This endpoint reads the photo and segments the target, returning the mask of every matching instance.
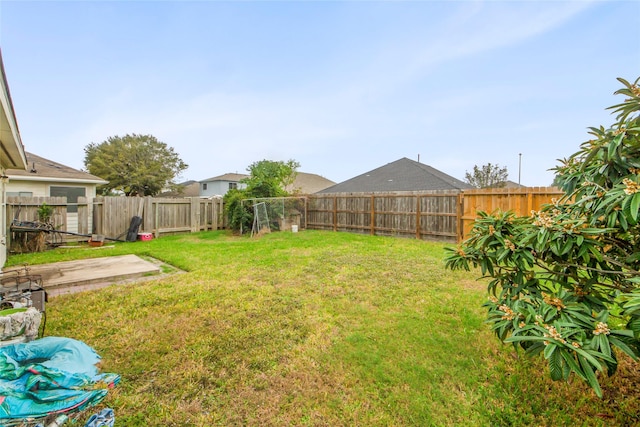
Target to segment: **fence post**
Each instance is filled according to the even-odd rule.
[[[421,239],[421,211],[420,207],[421,203],[421,197],[420,195],[416,195],[416,239]]]
[[[191,209],[190,216],[191,228],[191,232],[195,232],[199,231],[200,219],[199,198],[191,197],[191,201],[190,208]]]
[[[213,230],[218,230],[219,226],[219,215],[222,215],[223,206],[222,203],[222,199],[218,200],[219,199],[215,199],[215,202],[212,198],[212,206],[213,210],[212,215]]]
[[[107,202],[108,198],[104,197],[102,199],[102,209],[100,222],[102,225],[102,229],[100,233],[98,234],[107,234],[107,229],[106,231],[107,225]]]
[[[89,234],[89,214],[90,212],[88,199],[85,197],[78,197],[78,234]]]
[[[159,222],[159,202],[155,202],[155,208],[152,209],[153,218],[154,218],[153,223],[154,237],[156,238],[160,237]],[[152,203],[153,207],[154,203]]]
[[[304,199],[304,229],[307,229],[308,227],[308,207],[309,199],[310,198],[306,197]]]
[[[333,231],[337,231],[337,196],[334,196],[333,201]]]
[[[370,222],[370,233],[371,235],[375,235],[375,196],[371,194],[371,200],[370,217],[371,215]]]
[[[458,208],[456,214],[457,214],[458,232],[458,244],[464,240],[464,220],[463,218],[465,210],[465,206],[464,205],[465,201],[463,192],[459,192],[457,197],[458,201]]]
[[[104,235],[103,230],[103,223],[102,219],[103,215],[102,212],[103,208],[103,204],[102,200],[103,196],[98,196],[93,199],[92,206],[93,207],[92,212],[92,234],[100,234]]]
[[[206,199],[202,200],[201,198],[199,205],[203,205],[202,214],[204,215],[202,223],[200,224],[201,230],[208,231],[209,231],[209,201]]]
[[[153,232],[154,228],[153,223],[154,225],[153,218],[154,220],[153,211],[153,198],[150,196],[146,196],[144,200],[143,228],[144,232]]]
[[[14,217],[15,213],[14,214],[15,205],[11,204],[7,201],[6,206],[6,215],[5,222],[4,226],[6,231],[6,250],[9,250],[11,247],[11,236],[12,234],[10,228],[12,221]]]

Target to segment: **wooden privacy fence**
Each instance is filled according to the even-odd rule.
[[[66,197],[7,197],[7,224],[5,224],[8,230],[13,222],[33,222],[38,221],[38,209],[45,203],[52,208],[51,222],[56,229],[67,229],[67,204]]]
[[[465,190],[461,192],[446,192],[442,191],[413,193],[331,194],[312,195],[308,197],[307,215],[308,215],[307,227],[312,229],[355,232],[376,235],[388,235],[454,242],[463,240],[470,230],[478,211],[493,212],[497,210],[513,211],[520,216],[529,216],[532,210],[539,210],[543,204],[551,203],[553,199],[561,197],[563,193],[555,187],[534,187],[530,188],[514,188]]]
[[[206,230],[215,230],[224,227],[224,217],[222,213],[222,199],[205,199],[196,197],[186,198],[160,198],[146,197],[142,198],[130,197],[97,197],[94,202],[93,217],[94,233],[110,237],[123,236],[128,231],[133,216],[138,216],[142,218],[139,232],[153,233],[154,237],[159,237],[163,234],[171,234],[183,232],[194,232]]]
[[[38,209],[45,203],[53,208],[53,213],[50,222],[53,229],[62,233],[56,233],[57,243],[72,241],[87,241],[91,234],[98,234],[111,238],[124,238],[129,227],[133,216],[140,216],[143,220],[139,232],[151,232],[156,236],[180,232],[192,232],[204,230],[214,230],[224,227],[222,199],[174,198],[98,197],[94,199],[79,198],[77,203],[69,204],[65,197],[8,197],[7,203],[6,230],[10,240],[12,236],[11,229],[12,222],[23,223],[28,229],[28,223],[38,221]],[[74,212],[68,212],[68,206],[74,206]]]
[[[50,206],[53,210],[50,221],[52,225],[56,230],[65,231],[81,234],[86,234],[91,233],[92,226],[91,221],[92,201],[85,197],[79,197],[76,203],[71,204],[67,202],[66,197],[8,197],[7,204],[7,228],[13,221],[32,222],[38,220],[38,211],[44,203]],[[68,212],[69,205],[74,207],[72,214]]]
[[[525,188],[507,188],[464,190],[463,195],[461,223],[459,240],[463,240],[471,230],[474,221],[477,217],[477,212],[480,211],[491,213],[497,210],[506,211],[513,211],[519,216],[530,216],[532,210],[538,211],[545,204],[552,203],[554,199],[559,199],[564,193],[559,189],[555,187],[527,187]]]
[[[327,194],[309,196],[307,210],[307,227],[313,229],[354,232],[376,235],[398,236],[450,241],[456,241],[458,235],[457,228],[459,213],[459,194],[447,192],[411,193],[341,194]]]
[[[478,211],[493,212],[499,209],[505,211],[510,210],[521,216],[529,216],[532,210],[539,210],[542,205],[562,196],[562,192],[554,187],[538,187],[534,188],[515,188],[468,190],[461,192],[428,192],[328,194],[309,195],[306,199],[306,222],[300,224],[302,228],[407,237],[454,242],[463,240],[470,230]],[[70,232],[81,235],[63,235],[64,240],[87,240],[89,234],[98,234],[111,238],[124,237],[129,227],[133,216],[140,216],[142,221],[139,231],[151,233],[156,237],[166,234],[220,229],[226,227],[222,199],[130,197],[98,197],[94,199],[79,198],[74,214],[67,211],[66,197],[9,197],[7,203],[7,228],[8,232],[14,218],[19,221],[36,221],[38,208],[45,202],[53,208],[52,223],[56,230]]]

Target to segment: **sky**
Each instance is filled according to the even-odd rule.
[[[202,180],[227,173],[246,173],[249,164],[262,160],[297,160],[302,171],[340,182],[407,156],[462,180],[474,167],[490,163],[508,168],[509,180],[528,186],[550,186],[554,168],[589,138],[588,127],[611,126],[615,118],[606,108],[624,100],[612,93],[621,88],[618,77],[633,81],[640,76],[640,1],[100,1],[0,1],[0,46],[23,144],[27,151],[78,169],[84,169],[84,147],[117,136],[148,133],[173,148],[189,167],[175,181]]]

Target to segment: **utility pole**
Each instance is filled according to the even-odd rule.
[[[519,153],[519,164],[518,181],[518,185],[520,188],[521,172],[521,165],[522,153]]]

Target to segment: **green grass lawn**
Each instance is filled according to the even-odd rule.
[[[58,249],[47,253],[12,256],[7,264],[37,263],[132,253],[156,258],[187,272],[136,283],[113,286],[95,291],[52,298],[47,307],[47,335],[76,337],[95,348],[103,357],[102,371],[120,373],[122,382],[103,402],[115,410],[118,426],[210,426],[214,425],[323,426],[558,426],[620,426],[640,423],[637,364],[625,360],[617,377],[602,380],[605,397],[601,400],[582,382],[556,383],[549,381],[544,361],[521,358],[511,347],[500,344],[484,323],[485,282],[475,280],[479,273],[450,272],[443,268],[444,244],[332,232],[306,231],[298,233],[272,233],[256,239],[235,237],[225,232],[206,232],[125,244],[103,249]]]

